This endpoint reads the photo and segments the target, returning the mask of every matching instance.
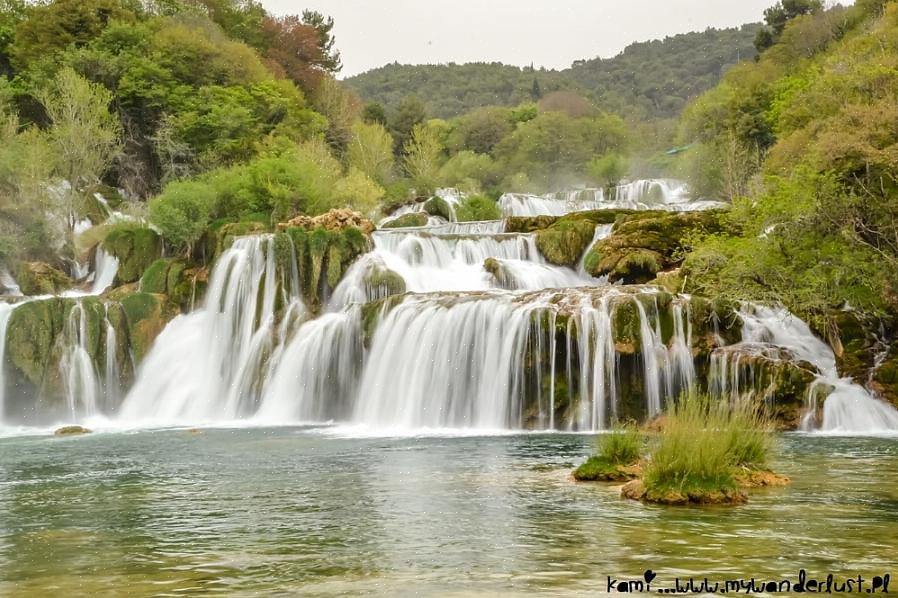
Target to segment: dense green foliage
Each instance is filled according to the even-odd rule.
[[[758,63],[739,66],[728,73],[721,85],[704,95],[686,113],[683,124],[684,139],[699,144],[684,155],[683,162],[691,161],[692,184],[706,194],[731,198],[736,204],[729,217],[729,232],[696,238],[684,265],[691,290],[708,295],[781,301],[821,326],[831,322],[829,314],[847,305],[878,316],[898,312],[898,189],[895,176],[895,148],[898,141],[898,4],[873,1],[796,16],[787,22]]]
[[[441,119],[458,116],[484,106],[514,106],[526,101],[537,101],[558,90],[571,90],[587,96],[603,109],[639,119],[676,116],[688,101],[717,83],[722,73],[731,65],[754,56],[753,40],[759,26],[748,25],[741,28],[705,31],[678,35],[659,40],[631,44],[618,55],[609,59],[597,58],[575,62],[571,68],[560,71],[516,67],[497,63],[479,63],[418,66],[391,64],[351,78],[346,81],[366,100],[396,109],[407,95],[415,96],[425,102],[428,113]]]

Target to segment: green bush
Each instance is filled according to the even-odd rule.
[[[484,195],[471,195],[462,200],[456,208],[456,217],[459,222],[481,221],[488,220],[496,220],[501,218],[501,214],[496,202]]]

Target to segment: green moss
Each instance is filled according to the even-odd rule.
[[[215,238],[214,257],[218,257],[231,246],[236,238],[256,234],[260,234],[270,231],[270,226],[267,221],[263,223],[256,220],[247,220],[249,221],[231,222],[225,223],[218,227],[215,233]]]
[[[72,287],[73,281],[63,272],[45,263],[39,262],[21,262],[17,270],[17,281],[22,292],[28,296],[57,294]]]
[[[587,248],[595,233],[595,225],[591,222],[584,220],[562,218],[549,227],[538,232],[536,236],[536,245],[547,261],[555,265],[573,267],[579,262],[583,253]]]
[[[645,283],[655,279],[658,273],[676,266],[679,262],[684,240],[695,231],[715,232],[721,229],[721,214],[716,211],[686,213],[644,212],[618,214],[611,236],[596,243],[588,252],[584,264],[590,274],[597,277],[607,275],[612,282],[622,281],[627,284]]]
[[[173,260],[161,258],[152,263],[144,272],[140,282],[140,290],[145,293],[166,294],[168,289],[168,274]]]
[[[162,255],[162,240],[156,232],[151,229],[130,224],[112,226],[102,244],[104,249],[119,260],[119,267],[116,279],[119,283],[129,283],[138,281],[146,269]]]
[[[54,298],[40,301],[32,301],[17,307],[10,316],[7,328],[6,351],[8,360],[38,389],[42,386],[48,368],[55,338],[63,328],[63,299]]]
[[[389,229],[415,227],[421,227],[426,225],[428,221],[428,215],[423,212],[415,212],[417,213],[406,214],[386,223],[382,225],[382,228]]]
[[[385,268],[379,268],[371,271],[365,278],[365,283],[369,289],[376,290],[376,295],[383,297],[394,295],[403,295],[406,291],[406,282],[400,275],[393,271]]]
[[[424,211],[432,216],[436,216],[441,217],[447,220],[452,220],[452,211],[448,203],[442,198],[434,196],[426,202],[424,203],[423,208]]]
[[[612,329],[616,352],[623,354],[630,354],[639,353],[641,349],[640,315],[634,299],[625,298],[614,303],[612,317]]]
[[[135,359],[138,363],[145,357],[155,339],[176,312],[169,307],[164,296],[145,293],[134,293],[124,298],[122,305],[128,325],[129,335],[132,349]]]
[[[633,479],[633,475],[627,475],[620,471],[620,465],[613,464],[598,456],[590,456],[587,461],[574,470],[573,477],[578,481],[621,481]]]

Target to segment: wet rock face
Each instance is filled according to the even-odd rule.
[[[645,212],[619,216],[609,237],[598,241],[590,248],[586,256],[584,266],[591,275],[598,277],[607,275],[611,282],[622,282],[626,284],[640,284],[654,280],[658,273],[675,267],[680,259],[677,254],[682,247],[684,239],[690,234],[698,230],[716,232],[722,229],[720,210],[684,213],[668,212]]]
[[[83,346],[90,367],[99,381],[103,384],[108,359],[115,363],[119,379],[107,381],[117,387],[126,388],[133,376],[133,366],[144,356],[153,340],[176,313],[163,296],[143,293],[127,293],[121,302],[92,297],[74,298],[54,298],[24,303],[12,312],[7,328],[5,371],[5,416],[11,420],[26,423],[42,423],[66,415],[66,386],[69,382],[66,361],[74,345]]]
[[[17,281],[23,294],[30,296],[56,294],[71,288],[74,283],[70,277],[63,272],[43,262],[24,262],[19,265],[17,273]]]
[[[436,216],[441,217],[448,221],[453,220],[453,213],[447,201],[440,197],[434,196],[424,203],[423,208],[424,212],[432,216]]]

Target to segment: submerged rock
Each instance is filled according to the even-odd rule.
[[[639,477],[642,473],[642,464],[638,462],[624,465],[610,463],[598,456],[590,456],[587,461],[574,470],[572,476],[577,481],[625,482]]]
[[[92,433],[91,430],[86,428],[79,425],[70,425],[61,427],[55,430],[54,435],[57,436],[71,436],[87,434]]]
[[[647,489],[641,478],[629,482],[621,487],[621,497],[648,503],[676,506],[693,505],[737,505],[747,503],[748,497],[744,490],[725,488],[700,492],[694,491],[686,492],[673,489],[668,489],[661,491]]]

